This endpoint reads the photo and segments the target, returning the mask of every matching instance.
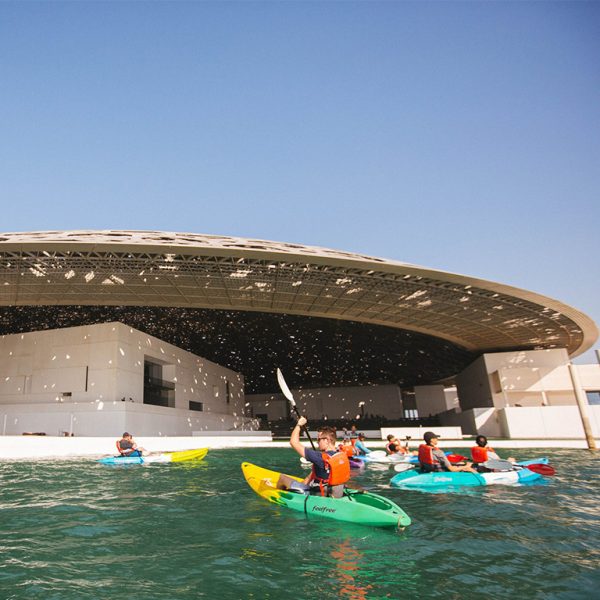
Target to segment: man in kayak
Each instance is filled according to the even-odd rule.
[[[313,464],[312,471],[301,483],[285,474],[281,474],[276,487],[280,489],[286,489],[303,492],[315,493],[339,498],[343,496],[344,483],[350,478],[350,467],[348,458],[345,453],[336,451],[336,432],[334,428],[327,426],[319,428],[317,438],[318,450],[307,448],[300,442],[301,428],[305,426],[307,422],[306,418],[301,416],[291,434],[290,445],[299,455]],[[328,457],[332,457],[331,461]]]
[[[349,458],[355,455],[356,454],[355,447],[352,443],[350,439],[351,438],[347,438],[342,441],[342,443],[337,447],[338,451],[345,452]]]
[[[481,435],[476,436],[476,446],[472,447],[471,452],[474,464],[473,466],[477,468],[481,472],[491,471],[484,466],[481,465],[489,460],[502,460],[499,456],[488,444],[487,436]],[[514,463],[516,459],[513,457],[509,457],[507,461]]]
[[[130,433],[124,431],[122,438],[116,442],[117,448],[121,456],[132,456],[137,457],[141,456],[147,451],[143,448],[138,446],[133,439]]]
[[[476,472],[468,461],[464,466],[455,466],[451,464],[443,451],[437,447],[439,435],[429,431],[424,433],[424,444],[419,445],[418,456],[422,472],[449,471],[455,472],[459,471]]]

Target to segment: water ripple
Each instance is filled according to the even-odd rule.
[[[141,599],[254,598],[310,597],[363,599],[367,598],[436,597],[468,599],[473,597],[563,599],[589,598],[600,583],[597,568],[600,557],[600,498],[598,491],[599,458],[584,451],[553,451],[550,458],[559,473],[544,486],[492,487],[461,493],[428,494],[390,488],[391,469],[368,469],[354,481],[397,501],[413,519],[413,525],[401,533],[315,519],[308,522],[304,516],[266,503],[246,487],[239,466],[244,459],[287,472],[299,472],[296,456],[288,449],[213,450],[198,469],[181,465],[152,465],[129,468],[113,468],[83,460],[0,463],[0,597],[10,600],[32,599],[106,599],[123,592]]]

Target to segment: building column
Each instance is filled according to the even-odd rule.
[[[569,363],[568,366],[570,375],[578,406],[585,435],[589,449],[593,450],[597,450],[594,438],[592,432],[587,409],[587,399],[582,390],[576,365]]]

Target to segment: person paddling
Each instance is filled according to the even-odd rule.
[[[117,450],[121,456],[132,456],[139,457],[143,455],[143,452],[147,451],[143,448],[138,446],[133,439],[130,433],[124,431],[122,438],[116,442]]]
[[[473,466],[477,468],[480,471],[490,471],[483,464],[490,460],[502,460],[499,456],[488,444],[487,436],[481,435],[476,436],[476,446],[471,448],[471,453],[473,460]],[[506,460],[513,463],[515,462],[515,458],[510,457]]]
[[[372,451],[366,447],[365,442],[365,434],[361,432],[358,436],[357,440],[355,444],[355,448],[359,456],[364,456],[370,453]]]
[[[425,472],[446,471],[458,472],[456,471],[476,472],[471,466],[471,462],[467,462],[464,466],[456,466],[452,465],[442,450],[437,447],[439,435],[429,431],[424,433],[424,443],[419,446],[418,454],[421,470]]]
[[[300,456],[312,463],[312,471],[301,483],[282,473],[276,485],[277,489],[284,489],[339,498],[343,496],[344,485],[350,478],[350,466],[348,457],[345,453],[336,451],[336,432],[334,428],[325,426],[318,429],[318,450],[307,448],[299,442],[301,430],[307,423],[306,418],[301,416],[291,434],[290,445]]]

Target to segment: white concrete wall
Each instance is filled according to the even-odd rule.
[[[428,385],[424,386],[414,386],[416,404],[419,417],[426,417],[436,415],[443,412],[454,409],[459,407],[458,396],[456,388],[447,388],[442,385]]]
[[[527,407],[575,405],[576,401],[568,368],[569,359],[565,349],[491,353],[479,358],[457,376],[457,382],[460,404],[463,410],[492,406],[499,408],[518,405]],[[600,390],[600,365],[576,365],[583,389],[591,391]]]
[[[425,427],[385,427],[381,428],[381,437],[384,441],[388,434],[392,434],[403,440],[408,435],[412,437],[412,445],[419,445],[423,439],[423,436],[426,431],[432,431],[445,440],[454,439],[462,440],[462,431],[460,427],[452,426],[429,426]]]
[[[242,376],[230,370],[120,323],[102,324],[20,334],[0,337],[0,430],[7,434],[19,434],[26,431],[45,432],[56,436],[65,431],[81,435],[110,435],[130,429],[144,435],[181,435],[190,434],[193,429],[232,429],[250,423],[244,416],[244,384]],[[163,379],[175,384],[175,409],[143,404],[145,358],[163,364]],[[189,401],[203,402],[203,412],[189,410]],[[227,382],[230,390],[229,401],[226,396]]]
[[[299,411],[309,419],[322,419],[325,415],[329,419],[341,419],[356,420],[359,415],[383,415],[390,419],[402,418],[402,409],[399,386],[391,385],[375,386],[317,388],[298,390],[292,390]],[[246,400],[253,408],[253,414],[267,413],[269,420],[275,420],[286,415],[285,399],[281,394],[246,396]]]
[[[573,439],[585,437],[578,406],[545,406],[543,407],[507,407],[498,411],[503,437],[528,439],[535,438]],[[600,437],[600,406],[588,406],[588,411],[592,433],[595,438]]]
[[[487,371],[484,357],[482,355],[457,375],[456,381],[460,405],[463,411],[473,408],[486,407],[490,407],[494,406],[494,402],[490,385],[489,376]]]
[[[600,364],[586,364],[584,365],[577,365],[577,370],[582,388],[586,391],[600,391]]]
[[[503,433],[499,418],[497,409],[489,407],[470,409],[463,411],[449,411],[438,416],[441,422],[444,426],[457,426],[461,428],[464,434],[471,435],[482,434],[491,437],[501,437]]]
[[[246,413],[255,416],[260,414],[267,415],[268,420],[274,421],[287,418],[289,413],[289,401],[281,394],[256,394],[245,396],[247,407]]]
[[[254,429],[259,425],[255,420],[223,413],[208,413],[134,403],[115,401],[110,403],[96,404],[91,403],[14,405],[0,404],[0,435],[18,435],[24,432],[41,432],[55,437],[72,433],[76,436],[118,436],[124,431],[130,431],[138,435],[167,435],[171,436],[192,435],[197,432],[219,430],[230,431]]]
[[[115,437],[62,437],[40,436],[5,436],[0,438],[0,461],[10,459],[22,459],[26,460],[37,459],[86,457],[96,459],[102,456],[115,455]],[[157,437],[135,437],[135,441],[142,447],[151,452],[157,452],[174,451],[207,447],[211,449],[239,447],[273,446],[271,435],[266,432],[237,432],[229,435],[203,435],[199,437],[171,437],[167,436]],[[211,460],[209,452],[207,460]]]

